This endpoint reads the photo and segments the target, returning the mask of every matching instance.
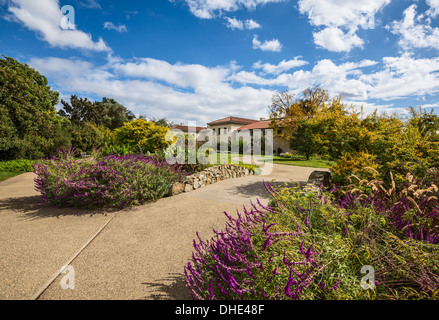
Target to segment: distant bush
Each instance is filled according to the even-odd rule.
[[[29,160],[21,159],[23,160],[18,160],[0,161],[0,172],[30,172],[34,171],[32,165],[36,162],[33,160]]]
[[[132,154],[136,154],[135,150],[131,147],[128,145],[107,145],[101,149],[101,152],[103,156],[114,155],[122,156]]]
[[[166,195],[175,181],[182,181],[186,174],[177,166],[172,166],[155,156],[135,155],[127,155],[123,156],[111,155],[103,157],[100,153],[96,153],[85,159],[76,159],[77,153],[73,148],[68,150],[60,150],[57,155],[49,159],[37,161],[33,167],[37,176],[35,180],[36,188],[42,195],[42,200],[61,207],[79,207],[84,208],[113,207],[122,208],[141,204],[149,201],[153,201]]]

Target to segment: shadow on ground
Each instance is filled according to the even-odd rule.
[[[72,208],[60,208],[41,201],[41,196],[26,196],[28,197],[9,198],[0,200],[0,211],[7,210],[21,214],[23,219],[31,220],[54,217],[67,216],[78,216],[83,215],[102,214],[104,215],[115,210],[101,209],[92,210]]]
[[[249,184],[236,187],[230,190],[231,193],[244,195],[248,197],[255,197],[261,199],[268,199],[269,195],[262,181],[258,181]],[[268,183],[274,188],[283,188],[287,187],[290,188],[298,185],[302,188],[307,182],[279,182],[273,181]]]
[[[172,273],[167,278],[158,280],[155,282],[147,282],[141,283],[148,286],[153,289],[154,293],[145,299],[152,300],[192,300],[192,297],[190,291],[187,287],[184,274]]]

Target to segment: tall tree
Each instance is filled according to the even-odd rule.
[[[97,126],[103,126],[106,128],[113,130],[123,126],[125,122],[129,122],[135,119],[135,115],[121,104],[113,99],[104,97],[102,101],[97,101],[93,102],[85,98],[79,98],[75,95],[72,95],[69,103],[63,100],[61,100],[63,107],[59,112],[60,115],[68,117],[73,124],[78,125],[87,122],[92,123]]]
[[[129,110],[121,104],[114,100],[104,97],[102,101],[95,103],[96,107],[102,112],[101,117],[101,122],[96,124],[104,125],[103,126],[112,130],[122,127],[124,123],[129,122],[135,119],[135,115]]]
[[[297,99],[293,93],[285,91],[274,94],[272,98],[272,103],[269,109],[271,122],[270,126],[278,136],[280,138],[288,141],[290,138],[293,132],[301,120],[314,117],[321,109],[326,107],[330,100],[329,94],[323,89],[317,86],[303,90],[301,99]],[[278,133],[278,129],[282,128],[281,133]]]
[[[86,98],[79,98],[75,95],[72,95],[70,99],[70,103],[63,100],[60,101],[63,106],[59,111],[59,115],[66,117],[75,125],[80,125],[85,122],[90,122],[96,124],[100,122],[103,115],[100,111],[96,106],[94,102],[91,101]]]
[[[0,59],[0,159],[29,158],[39,157],[51,152],[60,143],[68,143],[63,126],[63,119],[57,116],[55,106],[58,102],[59,93],[51,89],[46,78],[34,69],[9,57],[3,55],[4,59]]]

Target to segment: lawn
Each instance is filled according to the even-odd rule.
[[[269,157],[261,156],[256,159],[258,161],[263,162],[267,161],[272,159],[274,164],[286,165],[307,167],[320,168],[328,168],[336,163],[334,161],[330,161],[317,156],[312,157],[307,161],[305,157],[299,156],[295,156],[291,158],[286,158],[278,156]],[[232,158],[240,160],[239,164],[243,164],[244,159],[242,155],[237,154],[217,153],[218,164],[222,159],[223,163],[227,158],[227,163],[231,163]],[[253,161],[256,160],[252,158]]]
[[[0,172],[0,182],[13,177],[21,174],[25,172]]]
[[[319,157],[312,157],[308,160],[304,157],[299,156],[295,156],[291,158],[286,158],[278,156],[274,156],[272,157],[274,165],[275,164],[285,165],[298,166],[306,167],[321,168],[329,168],[330,166],[335,164],[335,162],[333,161],[326,160]],[[262,161],[266,161],[272,158],[270,157],[262,157],[257,160]]]

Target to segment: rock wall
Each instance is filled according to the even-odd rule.
[[[218,165],[219,166],[210,167],[203,171],[195,173],[191,175],[186,177],[183,183],[178,182],[173,185],[170,191],[170,195],[174,195],[178,194],[182,192],[188,192],[205,186],[211,184],[227,179],[243,177],[255,174],[252,170],[242,167],[228,164]]]

